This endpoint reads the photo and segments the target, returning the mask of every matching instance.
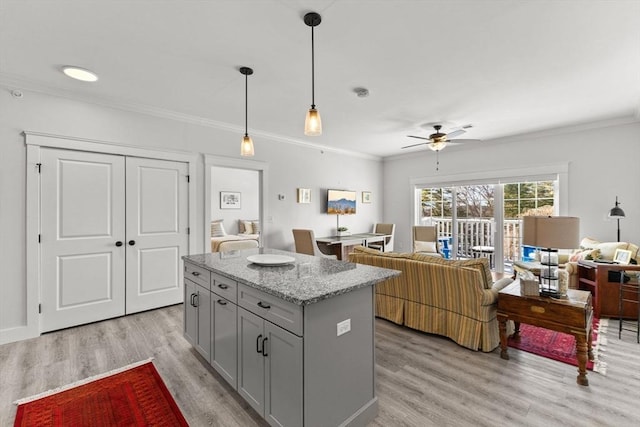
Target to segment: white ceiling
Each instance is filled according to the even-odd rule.
[[[249,128],[259,154],[261,138],[275,138],[382,156],[406,153],[400,147],[417,142],[406,134],[428,135],[431,131],[420,127],[426,123],[445,122],[445,130],[472,123],[473,127],[462,137],[487,140],[560,127],[618,118],[640,119],[640,1],[416,0],[373,1],[341,0],[211,0],[207,1],[151,0],[0,0],[0,83],[12,88],[36,90],[180,117],[239,131],[238,146],[244,122],[244,77],[236,70],[241,66],[253,67],[255,74],[249,77]],[[310,10],[322,14],[322,24],[315,29],[316,63],[316,104],[322,116],[324,131],[321,137],[306,137],[303,133],[304,115],[311,102],[311,31],[301,19]],[[60,66],[70,64],[90,68],[101,77],[95,84],[74,81],[61,74]],[[357,86],[369,89],[369,98],[358,98],[353,91]]]

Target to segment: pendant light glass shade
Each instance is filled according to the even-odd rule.
[[[315,106],[315,63],[314,59],[315,55],[314,48],[314,27],[321,23],[321,16],[317,13],[311,12],[304,15],[304,21],[307,26],[311,27],[312,63],[312,100],[311,107],[306,114],[304,133],[308,136],[318,136],[322,134],[322,125],[320,115]]]
[[[245,76],[245,133],[242,139],[240,155],[246,157],[254,156],[254,147],[253,142],[251,138],[248,134],[248,75],[253,74],[253,70],[248,67],[242,67],[238,70]]]
[[[241,156],[254,156],[254,146],[251,137],[246,134],[245,134],[243,138],[242,137],[241,148]]]
[[[306,115],[305,124],[305,128],[304,133],[308,136],[317,136],[322,134],[322,127],[321,118],[319,112],[314,108],[310,108]]]

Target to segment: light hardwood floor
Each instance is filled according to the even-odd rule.
[[[590,387],[576,385],[577,367],[511,349],[509,361],[501,360],[498,350],[488,353],[474,352],[459,346],[447,339],[410,330],[378,319],[376,325],[378,416],[371,426],[616,426],[640,426],[640,346],[631,332],[625,332],[621,341],[617,336],[617,321],[612,321],[606,336],[608,344],[601,358],[608,363],[607,376],[589,372]],[[12,425],[16,408],[13,401],[151,357],[191,426],[261,426],[266,424],[213,370],[207,367],[182,336],[182,306],[178,305],[47,334],[37,338],[0,346],[0,426]]]

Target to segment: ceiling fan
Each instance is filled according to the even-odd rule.
[[[402,149],[423,145],[427,145],[429,149],[436,152],[436,171],[439,171],[439,152],[449,144],[455,144],[459,142],[476,141],[478,140],[451,140],[455,137],[465,133],[467,129],[472,127],[472,125],[466,125],[447,134],[440,131],[443,125],[437,124],[433,126],[436,132],[432,134],[427,138],[418,136],[408,135],[410,137],[424,140],[427,142],[423,142],[402,147]]]
[[[471,124],[464,127],[453,131],[447,134],[440,131],[443,126],[438,124],[433,126],[436,132],[427,137],[408,135],[408,137],[425,140],[428,141],[402,147],[402,149],[409,148],[421,145],[426,145],[433,151],[439,151],[445,148],[449,143],[455,143],[457,142],[451,139],[466,132],[465,128],[470,128]]]

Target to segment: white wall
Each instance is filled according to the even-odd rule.
[[[224,228],[227,234],[238,234],[238,219],[255,220],[259,219],[259,172],[257,171],[222,167],[212,167],[211,176],[211,221],[222,219]],[[229,191],[241,193],[241,205],[239,209],[220,209],[220,191]]]
[[[23,99],[10,96],[10,88],[0,87],[0,272],[0,344],[19,337],[26,324],[27,310],[37,310],[37,306],[26,307],[25,214],[25,168],[26,152],[23,131],[29,131],[96,140],[157,150],[163,149],[238,158],[241,134],[185,122],[152,116],[25,90]],[[256,153],[254,160],[265,162],[269,165],[264,228],[267,245],[274,248],[293,250],[292,228],[301,227],[313,228],[317,235],[333,234],[336,217],[323,214],[322,189],[337,188],[372,191],[374,195],[374,203],[367,205],[359,204],[359,213],[340,222],[354,231],[369,231],[375,222],[383,221],[380,194],[382,190],[382,163],[378,161],[276,141],[253,137]],[[191,224],[191,235],[199,248],[204,247],[204,166],[199,165],[197,176],[191,178],[197,181],[197,224]],[[312,188],[312,204],[296,204],[297,187]],[[287,196],[281,202],[277,197],[278,193]]]
[[[580,217],[581,236],[590,236],[603,241],[616,241],[616,222],[607,218],[607,213],[614,205],[616,194],[627,217],[621,221],[621,240],[640,243],[640,200],[638,188],[640,184],[640,122],[576,131],[560,130],[542,135],[518,137],[518,141],[482,142],[474,146],[466,145],[463,150],[445,149],[440,154],[440,170],[435,172],[435,154],[426,149],[420,154],[386,159],[384,163],[384,219],[396,223],[396,251],[408,251],[411,247],[411,227],[413,223],[413,202],[410,184],[411,179],[423,178],[437,182],[440,176],[484,174],[501,170],[525,168],[529,169],[557,163],[569,163],[567,215]]]

